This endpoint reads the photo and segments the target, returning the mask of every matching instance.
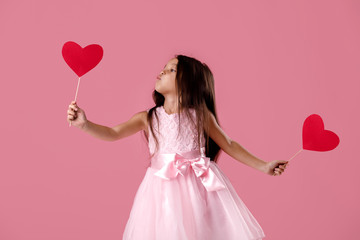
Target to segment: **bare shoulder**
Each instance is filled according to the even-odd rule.
[[[148,126],[149,126],[147,118],[148,112],[147,110],[143,111],[137,113],[142,121],[143,121],[143,129],[146,133],[148,136]]]
[[[207,108],[206,109],[206,114],[207,114],[209,118],[209,122],[210,128],[212,127],[216,127],[217,123],[216,119],[213,113]],[[205,128],[204,130],[206,130]]]
[[[143,130],[147,132],[148,134],[148,122],[147,118],[148,112],[145,110],[140,112],[135,113],[133,117],[136,118],[142,122],[142,129],[140,130]]]
[[[134,134],[142,130],[146,131],[148,134],[147,125],[148,127],[147,118],[147,112],[146,110],[144,111],[138,112],[132,115],[132,116],[129,120],[112,127],[112,129],[115,133],[115,138],[116,140],[124,138]]]
[[[219,125],[214,115],[211,111],[207,110],[207,113],[209,117],[209,128],[208,132],[206,132],[212,140],[213,139],[220,147],[220,148],[226,152],[227,152],[230,146],[232,140],[231,139],[222,129]],[[206,131],[206,128],[203,130]]]

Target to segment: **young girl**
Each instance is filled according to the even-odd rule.
[[[230,138],[220,127],[217,117],[215,105],[214,78],[207,65],[193,58],[182,55],[175,55],[166,65],[157,77],[153,97],[155,106],[145,111],[136,113],[127,121],[111,128],[93,123],[86,118],[84,110],[78,107],[74,101],[69,106],[67,119],[75,126],[95,137],[109,141],[115,141],[129,136],[142,130],[146,137],[151,155],[145,175],[137,191],[130,214],[123,235],[123,240],[238,240],[263,239],[265,235],[261,227],[236,192],[229,180],[216,163],[221,149],[236,160],[272,176],[278,176],[282,174],[289,161],[277,160],[266,162],[254,156],[248,152],[238,143]]]

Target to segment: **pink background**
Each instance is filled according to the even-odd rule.
[[[128,120],[136,112],[145,110],[153,106],[151,95],[156,81],[155,77],[174,54],[183,54],[194,57],[208,64],[215,75],[216,99],[220,124],[225,132],[254,155],[266,161],[278,159],[287,160],[302,148],[302,123],[313,112],[322,116],[326,129],[336,132],[340,138],[340,145],[332,151],[324,152],[303,151],[295,157],[282,176],[272,177],[255,170],[221,153],[219,164],[232,182],[239,195],[262,226],[267,240],[342,239],[358,239],[358,224],[360,220],[359,165],[358,149],[360,113],[359,48],[360,5],[358,1],[303,1],[145,1],[19,1],[1,0],[0,5],[1,52],[0,65],[2,115],[1,120],[0,195],[0,240],[121,239],[136,191],[146,171],[148,151],[145,139],[138,133],[120,141],[108,142],[93,137],[68,124],[66,120],[68,106],[75,97],[78,78],[65,63],[61,54],[63,43],[73,40],[83,46],[96,43],[104,47],[104,57],[98,66],[82,77],[77,100],[80,107],[84,109],[89,120],[111,127]]]

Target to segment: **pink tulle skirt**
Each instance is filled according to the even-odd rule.
[[[263,239],[265,235],[261,227],[249,210],[237,194],[230,181],[214,161],[207,161],[208,168],[217,179],[224,187],[220,189],[209,191],[205,186],[203,181],[199,178],[197,173],[188,166],[186,171],[169,180],[162,178],[158,176],[160,167],[153,163],[151,167],[148,167],[134,199],[133,205],[123,235],[123,240],[251,240],[256,240]]]

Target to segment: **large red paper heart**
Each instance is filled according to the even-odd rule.
[[[101,46],[97,44],[93,44],[89,45],[84,48],[72,41],[68,41],[63,45],[62,52],[63,57],[65,61],[74,72],[80,77],[95,67],[101,60],[103,56],[103,50]]]
[[[312,114],[304,120],[303,129],[303,149],[309,150],[320,151],[328,151],[333,149],[337,147],[340,141],[338,136],[334,132],[324,129],[324,124],[322,118],[316,114]]]

